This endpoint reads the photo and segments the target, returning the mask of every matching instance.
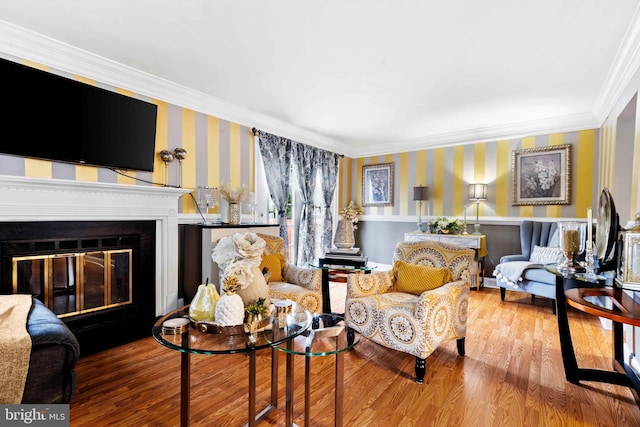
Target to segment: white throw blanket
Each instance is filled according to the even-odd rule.
[[[518,289],[518,282],[522,281],[522,276],[525,270],[529,268],[541,268],[543,265],[539,263],[534,263],[527,261],[512,261],[499,264],[495,268],[493,274],[498,280],[505,284]]]
[[[31,295],[16,294],[0,296],[0,353],[2,357],[0,361],[0,404],[17,404],[21,403],[28,370],[32,344],[31,339],[27,331],[27,319],[32,303]]]

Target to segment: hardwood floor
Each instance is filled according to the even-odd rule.
[[[423,386],[413,382],[414,357],[379,346],[364,339],[352,351],[345,353],[344,426],[640,426],[640,411],[628,388],[593,382],[575,386],[565,380],[559,346],[556,320],[551,310],[551,301],[537,298],[533,303],[528,295],[507,292],[507,302],[500,302],[498,289],[483,288],[479,291],[471,291],[465,357],[457,356],[455,340],[443,345],[427,358],[427,373]],[[179,394],[180,354],[147,338],[137,342],[82,358],[77,367],[78,387],[70,406],[71,426],[179,426]],[[203,356],[192,356],[191,426],[240,426],[246,422],[247,411],[248,359],[245,355]],[[601,327],[597,318],[570,311],[570,323],[579,366],[611,369],[611,333]],[[333,357],[316,357],[312,362],[311,426],[333,426]],[[269,350],[258,352],[257,405],[266,405],[269,397]],[[295,420],[301,426],[304,421],[304,359],[296,356],[295,389]],[[285,356],[280,353],[279,407],[261,426],[284,426]]]

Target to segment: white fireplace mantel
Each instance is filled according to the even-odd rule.
[[[23,177],[0,175],[0,221],[5,222],[32,221],[119,221],[152,220],[156,221],[156,274],[155,295],[156,315],[162,315],[178,306],[178,199],[191,189],[117,184]]]

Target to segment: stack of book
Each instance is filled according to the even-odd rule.
[[[340,266],[345,265],[344,262],[349,261],[357,263],[362,263],[362,265],[366,265],[367,261],[367,257],[363,254],[360,248],[353,248],[345,249],[337,248],[334,248],[326,250],[324,258],[325,260],[325,265],[335,265]],[[354,264],[349,263],[350,266]]]

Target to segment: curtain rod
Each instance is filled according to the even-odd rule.
[[[258,134],[259,132],[263,132],[259,130],[254,127],[251,130],[254,135]],[[337,154],[342,158],[344,158],[344,154],[340,154],[336,153]],[[328,149],[327,151],[329,151]]]

